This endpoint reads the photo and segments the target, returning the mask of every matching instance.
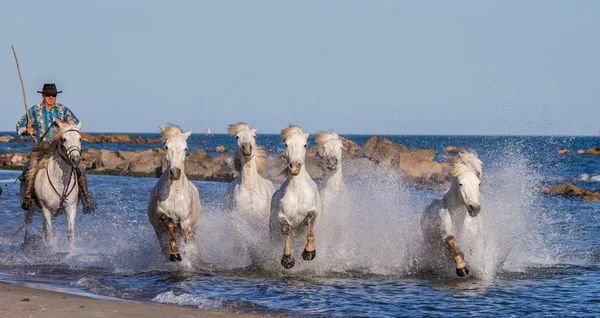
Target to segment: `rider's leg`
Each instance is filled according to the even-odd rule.
[[[83,207],[83,213],[87,214],[96,210],[97,205],[94,199],[89,195],[87,179],[83,163],[80,163],[76,170],[79,188],[79,197],[81,200]]]
[[[38,157],[37,152],[32,151],[30,155],[29,168],[26,175],[25,185],[25,189],[23,198],[21,206],[23,210],[29,210],[33,202],[33,194],[35,182],[35,175],[37,171]]]

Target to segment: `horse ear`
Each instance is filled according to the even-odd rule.
[[[251,132],[256,135],[257,131],[257,129],[251,129]]]
[[[309,136],[309,133],[305,133],[304,135],[307,140],[308,140]]]
[[[185,137],[186,141],[191,134],[192,134],[192,130],[191,130],[183,134],[184,138]]]
[[[82,124],[81,120],[76,126],[77,131],[78,130],[81,130]]]

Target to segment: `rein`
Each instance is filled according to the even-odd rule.
[[[76,146],[72,146],[67,149],[63,152],[66,152],[66,158],[59,150],[59,156],[69,165],[70,169],[69,177],[67,185],[64,188],[62,194],[58,191],[52,182],[49,173],[49,169],[46,169],[46,174],[49,182],[53,190],[60,200],[59,211],[63,210],[66,199],[74,190],[77,186],[77,178],[73,178],[75,172],[75,168],[70,159],[68,159],[71,153],[77,151],[81,156],[81,148]],[[75,131],[79,133],[80,132],[75,129],[71,129],[64,132]],[[69,187],[72,179],[74,180],[73,184],[69,191]]]

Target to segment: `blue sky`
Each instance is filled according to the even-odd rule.
[[[55,82],[63,92],[58,98],[82,120],[86,132],[156,132],[161,123],[175,123],[199,133],[208,127],[214,132],[223,132],[228,124],[243,120],[264,133],[276,133],[290,123],[299,124],[310,132],[332,128],[340,133],[466,135],[597,135],[600,125],[600,1],[327,1],[111,1],[7,1],[0,12],[0,84],[3,88],[0,131],[11,131],[24,110],[20,84],[10,45],[15,45],[25,83],[29,106],[40,101],[38,91],[45,82]]]

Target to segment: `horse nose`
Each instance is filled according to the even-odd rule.
[[[301,163],[297,163],[293,162],[294,163],[290,163],[290,173],[292,176],[296,176],[300,174],[302,164]]]
[[[335,158],[331,157],[332,158],[327,158],[327,165],[329,169],[334,170],[337,168],[338,160],[339,159]]]
[[[251,155],[252,151],[252,145],[250,144],[243,144],[241,148],[242,148],[242,150],[243,154],[247,156]]]
[[[76,166],[79,165],[79,164],[81,160],[81,156],[79,154],[75,153],[73,155],[72,153],[70,160],[71,158],[72,163]]]
[[[171,168],[170,171],[170,179],[173,180],[179,180],[181,176],[181,169],[179,168]]]
[[[469,205],[468,206],[469,214],[474,217],[475,216],[477,216],[479,214],[481,207],[479,204],[471,204]]]

